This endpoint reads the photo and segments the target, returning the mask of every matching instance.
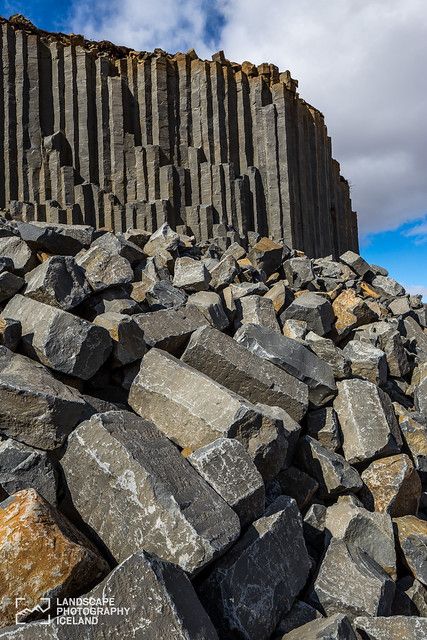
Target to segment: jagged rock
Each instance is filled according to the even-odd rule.
[[[262,237],[249,249],[248,257],[255,268],[264,272],[268,276],[278,270],[281,264],[284,250],[284,246],[266,237]]]
[[[309,475],[296,467],[290,465],[290,467],[281,471],[277,477],[281,489],[284,494],[293,498],[296,502],[300,510],[302,511],[306,508],[317,491],[319,486],[317,481]]]
[[[127,291],[125,287],[120,286],[107,289],[97,294],[92,294],[89,300],[84,303],[82,313],[84,317],[92,321],[99,315],[110,312],[128,315],[132,315],[143,312],[142,306],[130,297],[132,293]]]
[[[332,539],[321,563],[319,572],[313,585],[312,600],[322,612],[329,616],[338,613],[342,613],[352,618],[361,614],[369,616],[386,616],[390,614],[395,588],[395,584],[388,574],[367,554],[353,545],[338,539]]]
[[[22,276],[36,266],[37,262],[37,258],[30,248],[22,239],[14,235],[6,237],[0,237],[0,255],[4,258],[8,258],[13,261],[14,271],[17,276]]]
[[[238,326],[242,325],[255,324],[261,327],[264,327],[270,331],[274,331],[280,335],[280,329],[274,308],[273,303],[270,299],[256,295],[251,295],[240,298],[236,302],[236,307],[237,315],[236,322]]]
[[[124,238],[137,246],[142,249],[144,248],[150,238],[151,234],[143,228],[129,228],[123,235]]]
[[[358,296],[356,292],[352,289],[347,289],[338,295],[332,304],[333,311],[336,317],[335,328],[339,335],[346,334],[350,331],[358,327],[376,321],[378,316],[362,298]]]
[[[133,315],[133,319],[144,332],[144,340],[149,347],[156,347],[174,354],[179,354],[185,347],[192,333],[199,328],[207,324],[207,320],[200,310],[193,306],[189,305],[184,308],[174,309],[165,309],[153,312]]]
[[[231,338],[210,327],[206,326],[201,328],[194,332],[182,357],[183,361],[251,401],[278,406],[286,411],[296,420],[300,420],[306,411],[308,391],[307,386],[269,362],[255,355]]]
[[[417,512],[422,490],[421,481],[409,457],[405,453],[373,461],[362,474],[362,479],[366,487],[364,491],[363,500],[367,507],[383,513],[388,513],[393,517],[403,516]]]
[[[234,242],[223,252],[223,257],[228,256],[232,256],[238,261],[245,258],[246,256],[246,252],[244,248],[238,242]]]
[[[408,575],[398,580],[396,584],[396,590],[392,613],[395,617],[397,615],[412,616],[418,616],[427,617],[427,588],[412,576]]]
[[[22,239],[32,248],[37,251],[43,251],[50,254],[70,255],[74,256],[83,249],[89,248],[93,239],[94,231],[93,227],[86,225],[79,225],[53,224],[44,222],[34,221],[30,223],[18,223],[18,231]]]
[[[0,346],[4,346],[11,350],[11,351],[15,351],[21,339],[22,333],[21,323],[18,321],[0,316]]]
[[[305,289],[314,279],[314,275],[312,266],[312,262],[309,258],[303,257],[295,257],[287,260],[283,263],[283,267],[286,278],[293,289]]]
[[[129,396],[129,404],[139,414],[155,423],[158,428],[181,447],[194,450],[206,445],[220,437],[235,437],[241,441],[259,469],[264,465],[283,466],[286,457],[287,445],[286,435],[282,425],[282,431],[278,430],[274,420],[270,419],[263,411],[203,374],[163,351],[152,349],[143,357],[140,370],[132,385]]]
[[[132,282],[134,276],[132,268],[128,260],[116,253],[112,253],[100,246],[91,246],[88,250],[76,256],[76,261],[79,266],[83,268],[85,276],[91,287],[96,293],[110,287]]]
[[[53,256],[25,275],[26,288],[24,292],[26,296],[39,301],[67,311],[72,309],[80,304],[91,294],[91,290],[85,278],[84,270],[78,266],[73,257]]]
[[[406,376],[410,370],[410,366],[400,333],[386,322],[382,321],[365,326],[362,330],[357,331],[355,337],[361,340],[368,340],[375,346],[382,350],[386,357],[388,367],[389,375],[395,377],[400,378]]]
[[[326,338],[319,336],[311,331],[304,336],[304,341],[317,356],[329,364],[332,368],[334,376],[338,380],[347,378],[350,374],[350,364],[344,355],[342,350],[336,346],[331,339]]]
[[[331,304],[327,299],[314,293],[305,293],[293,301],[281,315],[280,318],[282,323],[289,319],[304,320],[310,330],[316,333],[320,336],[324,336],[331,331],[334,320],[334,315]]]
[[[354,628],[367,640],[424,640],[427,636],[427,618],[399,616],[387,617],[380,617],[376,618],[361,616],[354,619]]]
[[[346,345],[343,350],[344,357],[349,361],[352,375],[358,377],[365,379],[379,386],[383,385],[386,381],[387,377],[387,363],[385,353],[371,344],[356,340],[352,340]]]
[[[179,235],[166,223],[164,223],[153,233],[152,233],[149,239],[145,244],[144,249],[144,253],[149,256],[154,256],[163,251],[175,251],[178,247],[180,243]]]
[[[187,257],[180,257],[175,262],[173,282],[174,286],[180,288],[189,293],[193,293],[199,291],[206,291],[209,287],[211,276],[205,265],[202,261]]]
[[[188,304],[197,307],[198,309],[204,316],[210,325],[221,331],[225,330],[229,325],[229,321],[223,307],[220,296],[216,293],[212,291],[201,291],[191,295],[188,300]]]
[[[340,260],[356,273],[359,277],[363,277],[371,271],[371,266],[359,255],[354,252],[349,250],[340,256]]]
[[[418,410],[427,422],[427,362],[426,362],[420,375],[419,383],[416,386],[414,392],[414,398],[416,406]]]
[[[325,525],[327,509],[325,505],[316,503],[314,503],[308,508],[304,518],[303,528],[304,530],[304,538],[308,544],[317,549],[323,550],[325,539]]]
[[[394,403],[395,412],[397,416],[404,441],[411,454],[415,467],[422,477],[427,478],[427,429],[425,425],[417,421],[412,414],[396,403]]]
[[[405,296],[401,296],[391,300],[388,305],[388,308],[395,317],[401,317],[405,316],[411,312],[411,307],[409,303],[409,298]]]
[[[317,440],[324,447],[332,451],[336,451],[341,447],[342,441],[340,429],[336,413],[332,407],[327,407],[314,411],[309,411],[306,418],[307,428],[307,434]]]
[[[262,282],[244,282],[237,284],[230,284],[230,290],[233,300],[236,301],[240,300],[245,297],[250,296],[262,296],[268,292],[268,287]]]
[[[285,371],[308,385],[310,402],[315,406],[319,406],[329,401],[336,394],[336,387],[332,370],[327,363],[321,360],[301,343],[269,329],[252,323],[241,327],[236,333],[234,337],[236,341],[244,346],[256,355],[271,362]]]
[[[186,458],[206,481],[227,503],[236,512],[239,517],[242,528],[253,522],[263,514],[265,507],[265,489],[262,477],[242,445],[235,439],[220,438],[194,452]]]
[[[149,306],[151,311],[157,311],[163,309],[175,309],[184,305],[187,301],[188,297],[186,293],[175,287],[167,280],[162,280],[155,283],[147,290],[145,298]]]
[[[14,268],[14,264],[12,259],[8,257],[6,257],[0,256],[0,274],[4,273],[5,272],[13,272]]]
[[[141,548],[181,567],[189,573],[198,571],[223,552],[238,537],[240,529],[238,517],[224,501],[197,473],[167,438],[151,423],[127,411],[113,411],[102,414],[97,414],[79,426],[69,439],[67,450],[61,462],[72,502],[87,525],[94,530],[116,559],[121,561]]]
[[[356,636],[351,623],[348,617],[342,614],[334,614],[326,618],[318,619],[308,622],[302,626],[282,636],[280,640],[357,640]]]
[[[290,611],[286,614],[282,618],[275,630],[273,637],[278,639],[283,637],[284,635],[297,628],[313,620],[319,619],[323,619],[323,617],[316,609],[305,602],[300,600],[296,600]]]
[[[279,281],[272,286],[264,295],[264,297],[272,300],[273,304],[276,314],[280,315],[284,311],[285,307],[289,305],[293,301],[293,296],[290,290],[285,285],[284,281]]]
[[[116,254],[126,259],[132,265],[144,260],[145,256],[144,252],[137,245],[125,238],[124,234],[115,234],[108,232],[109,233],[104,233],[93,241],[91,247],[100,247],[112,255]]]
[[[75,426],[86,404],[78,393],[54,378],[44,366],[21,355],[15,354],[4,347],[0,347],[0,431],[5,435],[40,449],[53,449],[61,445]]]
[[[303,342],[308,332],[308,327],[306,321],[290,319],[285,321],[283,325],[283,335],[289,338]]]
[[[96,326],[65,311],[21,295],[17,294],[7,305],[4,311],[5,316],[21,322],[22,328],[22,344],[25,352],[54,370],[86,380],[92,377],[107,359],[112,347],[110,336],[104,328]]]
[[[383,513],[372,512],[347,502],[339,502],[327,508],[324,525],[328,535],[335,539],[340,539],[355,546],[365,552],[383,568],[392,578],[396,578],[396,558],[393,529],[391,517],[387,514]]]
[[[396,526],[398,543],[406,564],[412,573],[423,585],[427,586],[427,521],[416,517],[413,515],[407,515],[400,517],[396,517],[392,520]]]
[[[261,427],[257,435],[253,435],[248,445],[248,451],[266,483],[276,477],[279,471],[289,466],[293,458],[295,449],[301,430],[301,426],[285,411],[278,407],[256,403],[255,408],[261,415]]]
[[[46,452],[35,449],[11,439],[7,439],[0,442],[0,485],[9,495],[24,489],[33,488],[51,504],[56,505],[57,497],[57,473],[55,467]]]
[[[1,565],[0,596],[3,604],[0,613],[0,626],[14,625],[17,610],[15,600],[18,593],[23,599],[23,607],[31,610],[45,598],[53,594],[59,598],[74,596],[83,591],[105,575],[109,567],[90,542],[69,522],[33,489],[28,489],[17,493],[0,503],[0,553]],[[20,620],[24,621],[28,615],[22,612]]]
[[[366,462],[382,455],[387,455],[398,453],[402,444],[401,436],[390,398],[384,392],[369,381],[353,379],[337,382],[338,394],[334,402],[334,407],[338,416],[343,437],[343,449],[346,460],[351,464],[364,461]]]
[[[342,456],[324,447],[316,440],[309,436],[305,436],[299,440],[297,451],[297,459],[299,464],[306,472],[311,474],[316,479],[319,484],[319,491],[322,497],[330,497],[351,491],[356,492],[362,488],[362,481],[358,472],[352,467],[348,463]]]
[[[371,282],[372,287],[380,293],[383,297],[387,299],[405,295],[405,291],[403,287],[399,284],[393,278],[381,275],[377,275]]]
[[[303,537],[301,517],[294,500],[286,496],[282,496],[273,503],[264,516],[255,522],[227,554],[218,561],[210,574],[201,585],[201,596],[202,602],[219,630],[221,636],[234,633],[240,637],[253,640],[267,640],[283,615],[289,611],[296,596],[304,586],[308,576],[310,564]]]
[[[418,324],[414,318],[409,316],[403,319],[403,330],[409,344],[409,348],[416,354],[420,362],[427,362],[427,332],[423,331],[423,328]]]
[[[108,331],[111,337],[113,345],[112,357],[116,366],[123,366],[140,359],[145,354],[147,349],[144,337],[144,333],[141,327],[132,316],[123,315],[119,313],[109,312],[97,316],[94,320],[94,325],[102,327]]]
[[[23,278],[7,271],[3,271],[5,272],[0,273],[0,303],[1,303],[10,299],[24,286],[25,282]]]
[[[213,289],[220,291],[234,280],[238,274],[240,269],[238,264],[233,256],[227,256],[218,261],[220,262],[210,270],[211,280],[210,284]]]

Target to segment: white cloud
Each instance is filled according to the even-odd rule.
[[[414,238],[415,244],[422,244],[427,243],[427,221],[418,224],[412,227],[412,228],[405,232],[405,236],[409,237]]]

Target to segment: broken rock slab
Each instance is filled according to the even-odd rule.
[[[349,288],[340,293],[336,299],[332,302],[333,311],[336,317],[335,326],[338,335],[343,335],[360,326],[371,323],[378,319],[378,316],[370,307],[354,290]]]
[[[201,291],[191,295],[188,300],[188,304],[196,307],[204,316],[209,324],[215,328],[221,331],[225,330],[229,325],[229,321],[225,312],[220,296],[216,293],[212,291]]]
[[[10,299],[24,287],[25,281],[23,278],[7,271],[3,271],[0,275],[0,304]]]
[[[8,303],[4,311],[4,315],[22,323],[22,342],[25,352],[56,371],[74,376],[86,380],[92,377],[107,359],[111,351],[112,343],[108,331],[102,327],[98,327],[89,322],[62,310],[18,294]]]
[[[352,375],[369,381],[379,386],[383,385],[387,379],[387,362],[385,353],[371,344],[363,342],[359,340],[352,340],[344,347],[343,352],[344,357],[349,361]]]
[[[407,515],[400,517],[396,517],[393,521],[396,526],[397,540],[405,563],[408,567],[413,575],[425,586],[427,586],[427,521],[419,518],[413,515]]]
[[[321,406],[333,398],[336,392],[336,387],[333,372],[330,366],[319,358],[301,343],[265,327],[251,323],[241,327],[236,333],[234,339],[260,358],[267,360],[309,386],[309,401],[315,406]]]
[[[70,597],[80,594],[104,577],[108,570],[108,565],[89,541],[61,514],[38,494],[33,488],[15,493],[0,504],[0,596],[2,603],[0,610],[0,626],[15,625],[16,604],[15,599],[17,594],[24,599],[24,606],[32,611],[36,605],[43,603],[43,598],[49,597],[53,594],[59,598]],[[26,619],[24,612],[21,622]]]
[[[8,258],[12,260],[14,267],[14,271],[17,276],[23,276],[27,272],[34,268],[37,264],[37,258],[34,252],[30,248],[20,237],[13,235],[6,237],[0,237],[0,256],[3,258]]]
[[[32,249],[50,254],[70,255],[74,256],[83,249],[89,248],[91,244],[95,231],[93,227],[86,225],[78,225],[54,224],[43,222],[34,221],[30,223],[19,222],[17,228],[21,237]]]
[[[352,618],[359,615],[376,616],[385,616],[390,615],[395,589],[395,584],[388,574],[367,554],[353,545],[338,539],[332,539],[321,564],[320,569],[314,583],[311,598],[315,606],[320,607],[320,611],[329,616],[338,613],[342,613]]]
[[[250,524],[264,513],[265,505],[265,489],[263,480],[252,460],[240,442],[235,439],[219,438],[213,442],[198,449],[189,455],[187,459],[191,464],[206,481],[225,501],[236,512],[239,517],[242,528]]]
[[[282,324],[288,319],[305,320],[309,329],[320,336],[324,336],[330,332],[332,328],[334,320],[334,313],[330,302],[325,298],[314,293],[305,293],[294,300],[280,316]]]
[[[355,618],[353,623],[356,630],[361,634],[364,639],[371,640],[424,640],[427,636],[427,618],[411,616],[372,617],[362,616]]]
[[[53,449],[63,444],[68,435],[76,425],[85,407],[85,402],[77,391],[56,380],[44,366],[22,355],[14,353],[0,345],[0,431],[4,435],[39,449]]]
[[[371,382],[358,379],[353,379],[337,382],[338,394],[334,402],[334,408],[337,413],[343,437],[343,449],[346,460],[351,464],[370,461],[380,456],[398,453],[402,445],[402,439],[392,403],[388,395]]]
[[[332,407],[326,407],[313,411],[309,411],[306,418],[307,428],[307,434],[317,440],[324,447],[332,451],[336,451],[341,447],[342,441],[341,433],[336,412]]]
[[[205,326],[193,333],[181,360],[254,403],[258,402],[282,408],[293,418],[297,421],[301,420],[306,411],[308,403],[308,389],[306,385],[271,363],[257,356],[228,336],[211,327]]]
[[[21,339],[22,333],[21,322],[8,318],[6,318],[0,315],[0,345],[6,347],[12,351],[15,351]]]
[[[86,280],[84,271],[75,261],[73,257],[67,256],[53,256],[38,266],[26,275],[25,279],[26,285],[24,293],[26,296],[52,306],[57,307],[66,311],[70,310],[82,303],[91,293],[91,289]]]
[[[157,311],[163,309],[176,309],[183,306],[187,301],[188,297],[187,294],[174,286],[167,280],[160,280],[159,282],[155,282],[146,292],[145,299],[151,311]]]
[[[294,499],[282,495],[269,508],[264,516],[255,522],[225,556],[216,563],[210,574],[202,583],[200,591],[202,602],[216,625],[222,638],[233,632],[237,637],[249,640],[268,640],[282,616],[290,610],[295,598],[305,585],[309,572],[310,562],[303,538],[301,517]]]
[[[235,301],[236,309],[236,318],[235,320],[236,326],[245,325],[252,323],[260,327],[264,327],[270,331],[273,331],[281,335],[281,332],[272,301],[268,298],[257,295],[249,295],[241,298]]]
[[[208,324],[207,320],[203,313],[195,306],[190,305],[177,309],[163,309],[158,311],[139,314],[135,314],[133,318],[140,328],[144,333],[144,339],[148,347],[155,347],[161,349],[170,353],[180,355],[184,349],[192,333],[199,328]]]
[[[110,287],[132,282],[134,275],[131,265],[127,259],[116,253],[112,253],[100,246],[91,246],[88,250],[80,253],[76,258],[76,262],[85,271],[85,276],[91,287],[96,292],[102,291]]]
[[[173,285],[189,293],[194,293],[200,291],[204,291],[208,290],[211,276],[204,263],[200,260],[196,260],[190,257],[181,257],[176,259],[174,267],[174,272]]]
[[[284,246],[266,237],[262,237],[249,249],[248,257],[254,267],[269,276],[280,268],[284,251]]]
[[[142,358],[147,349],[144,337],[144,333],[142,329],[132,316],[125,315],[118,313],[109,312],[96,316],[94,320],[94,324],[107,330],[112,340],[113,346],[113,350],[112,355],[115,366],[124,366]]]
[[[334,344],[334,342],[330,339],[319,336],[310,330],[304,337],[305,344],[322,360],[329,364],[331,367],[336,380],[344,379],[350,376],[350,364],[344,355],[342,350]]]
[[[142,548],[146,551],[176,564],[189,573],[197,572],[226,550],[239,535],[240,527],[237,515],[184,458],[176,447],[151,423],[128,411],[113,411],[102,414],[97,414],[79,426],[69,439],[67,450],[61,462],[73,505],[84,521],[99,537],[118,562]]]
[[[327,617],[313,620],[281,636],[281,640],[358,640],[348,617],[339,613]]]

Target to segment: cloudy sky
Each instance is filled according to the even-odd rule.
[[[150,50],[157,46],[173,52],[194,47],[201,56],[206,57],[221,48],[234,61],[250,60],[256,64],[266,61],[274,62],[282,70],[289,69],[299,81],[300,95],[324,112],[333,143],[334,153],[352,187],[353,206],[358,211],[362,252],[368,260],[381,264],[410,289],[427,294],[427,86],[425,68],[427,57],[427,10],[425,0],[124,0],[113,2],[103,0],[0,0],[0,15],[22,12],[41,28],[78,32],[92,38],[107,39],[139,49]]]

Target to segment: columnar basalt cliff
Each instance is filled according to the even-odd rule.
[[[134,226],[152,232],[166,220],[176,230],[193,234],[198,241],[223,235],[231,227],[244,237],[249,230],[284,241],[311,256],[337,255],[358,247],[356,214],[352,212],[347,181],[341,177],[339,165],[331,156],[331,144],[322,114],[299,97],[296,82],[287,71],[282,73],[272,64],[230,63],[220,51],[209,61],[199,59],[194,51],[170,55],[157,48],[153,53],[138,52],[106,42],[90,42],[80,36],[48,33],[37,29],[20,15],[1,20],[0,111],[0,206],[14,218],[52,222],[81,223],[121,231]]]

